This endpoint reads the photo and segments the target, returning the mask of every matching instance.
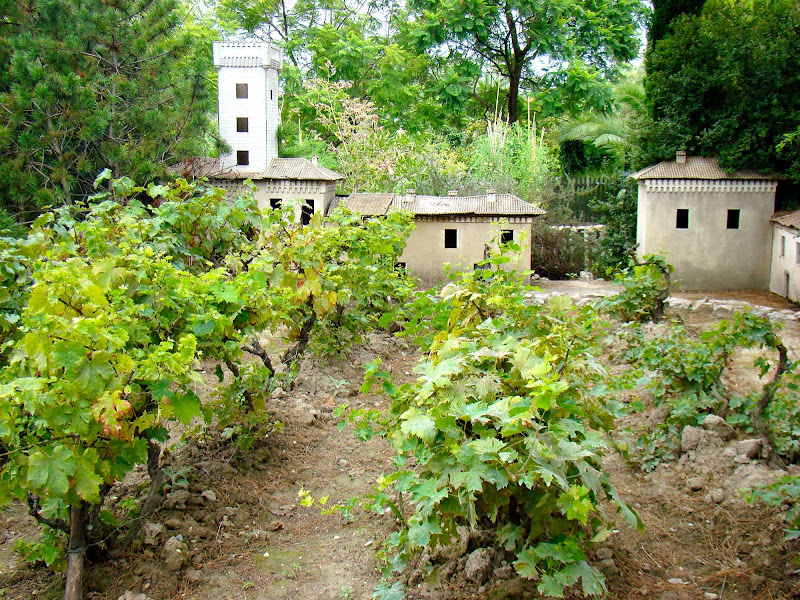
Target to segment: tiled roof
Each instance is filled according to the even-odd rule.
[[[800,230],[800,210],[795,211],[785,211],[776,213],[772,216],[771,221],[787,227],[791,227]]]
[[[645,168],[631,175],[635,180],[650,179],[689,179],[712,180],[726,179],[747,180],[777,180],[774,175],[766,175],[752,169],[748,169],[727,173],[720,168],[716,158],[710,158],[694,156],[688,156],[685,163],[677,163],[673,160],[665,161]]]
[[[289,179],[311,181],[337,181],[345,178],[344,176],[304,158],[273,158],[267,170],[262,174],[250,177],[254,179]]]
[[[496,199],[490,200],[487,194],[472,196],[432,196],[416,195],[408,199],[399,195],[394,196],[392,203],[392,208],[409,211],[417,215],[476,215],[499,216],[529,216],[544,215],[546,211],[511,194],[502,193],[494,195]]]
[[[394,195],[390,193],[355,193],[343,200],[345,206],[350,210],[365,216],[385,215],[391,206]]]
[[[415,195],[408,196],[385,193],[358,193],[341,200],[346,208],[365,215],[376,215],[385,214],[390,210],[404,210],[423,216],[450,215],[514,216],[533,216],[544,215],[546,211],[511,194],[496,194],[494,200],[490,200],[487,194],[472,196],[437,196]]]
[[[194,158],[180,163],[170,168],[169,172],[175,175],[187,177],[207,177],[213,179],[235,180],[242,179],[262,180],[267,179],[313,181],[337,181],[345,178],[344,176],[304,158],[273,158],[266,171],[248,171],[235,168],[220,169],[219,160],[215,158]]]

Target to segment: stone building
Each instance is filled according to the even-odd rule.
[[[638,182],[637,237],[639,257],[648,254],[662,254],[675,268],[674,278],[687,290],[768,289],[770,282],[770,242],[772,238],[770,220],[774,210],[777,179],[752,170],[725,173],[718,165],[716,159],[690,156],[679,152],[674,161],[665,161],[632,174]]]
[[[382,194],[354,194],[347,198],[336,198],[335,189],[343,176],[320,165],[316,158],[278,158],[277,153],[277,129],[279,122],[279,76],[282,64],[280,50],[268,43],[257,41],[214,41],[214,61],[218,74],[218,109],[220,134],[231,148],[230,153],[217,158],[197,158],[175,166],[171,172],[186,177],[205,177],[210,183],[233,193],[241,192],[251,184],[255,187],[254,195],[261,208],[293,205],[299,222],[307,224],[315,213],[328,214],[340,203],[366,217],[384,215],[390,210],[408,210],[415,215],[415,226],[400,261],[426,286],[441,282],[445,262],[456,268],[471,269],[501,242],[514,241],[521,245],[519,261],[504,268],[530,270],[531,222],[545,211],[509,194],[496,194],[492,191],[478,196],[417,196],[413,191],[404,195]]]
[[[399,260],[425,287],[442,282],[445,262],[455,269],[472,269],[490,253],[497,251],[498,244],[514,241],[521,247],[515,261],[506,264],[503,268],[526,271],[531,267],[531,225],[538,216],[544,215],[545,211],[510,194],[497,194],[491,189],[484,195],[462,196],[452,193],[448,196],[434,196],[418,195],[411,189],[404,194],[372,193],[358,193],[339,200],[345,207],[366,217],[386,214],[392,210],[405,210],[413,213],[415,226],[409,237],[405,250]]]
[[[220,156],[219,167],[223,171],[234,168],[241,174],[264,172],[269,168],[272,159],[278,157],[277,130],[280,120],[279,99],[279,78],[282,67],[282,54],[279,48],[271,44],[258,41],[214,41],[213,46],[213,63],[217,70],[218,83],[218,119],[220,136],[231,146],[231,153]]]
[[[773,216],[772,221],[771,267],[770,271],[769,290],[796,302],[800,302],[800,211],[778,213]]]
[[[308,223],[314,214],[325,214],[334,198],[337,184],[343,176],[318,164],[317,158],[278,158],[277,128],[280,122],[279,97],[279,77],[282,66],[281,50],[271,44],[259,41],[214,41],[213,46],[213,57],[218,76],[218,118],[220,134],[232,150],[218,158],[199,158],[184,162],[172,169],[172,173],[188,177],[206,177],[210,183],[233,193],[244,192],[248,179],[255,188],[254,195],[261,208],[293,205],[299,222]]]

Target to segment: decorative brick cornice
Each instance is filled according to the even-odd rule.
[[[773,180],[701,180],[679,179],[648,179],[644,181],[645,187],[648,192],[700,192],[723,193],[774,193],[778,183]]]

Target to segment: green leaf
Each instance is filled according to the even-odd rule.
[[[201,403],[199,398],[192,392],[188,392],[183,394],[176,394],[168,401],[172,408],[174,416],[184,425],[188,425],[193,418],[201,415]]]
[[[66,447],[61,444],[52,449],[52,454],[47,454],[44,449],[39,449],[32,452],[28,461],[27,485],[36,493],[59,497],[63,497],[69,490],[69,478],[75,474],[76,459],[73,453]]]
[[[496,454],[505,448],[506,444],[497,438],[492,437],[490,438],[484,438],[470,442],[469,444],[478,454]]]
[[[386,581],[382,581],[376,588],[372,597],[376,600],[405,600],[405,588],[401,582],[397,581],[393,582],[391,585]]]
[[[199,337],[201,337],[211,333],[215,330],[215,320],[206,320],[208,321],[199,322],[194,325],[193,329],[193,333]]]
[[[408,538],[411,543],[423,548],[429,546],[432,535],[439,534],[442,532],[440,524],[434,516],[419,522],[413,522],[409,525],[408,534]]]
[[[420,414],[415,408],[411,408],[400,416],[401,424],[401,431],[407,435],[412,435],[417,437],[429,444],[433,442],[437,433],[437,428],[434,420],[429,416],[425,414]]]
[[[93,188],[96,189],[105,181],[109,180],[112,176],[112,171],[108,168],[104,168],[98,175],[94,181]]]
[[[537,566],[540,559],[534,554],[530,548],[525,548],[517,554],[517,559],[513,564],[515,569],[521,576],[531,580],[538,580],[540,577],[540,572]]]
[[[96,472],[98,457],[96,451],[90,448],[81,455],[75,456],[76,460],[74,478],[74,484],[75,492],[79,498],[92,504],[96,504],[100,502],[99,490],[103,480]]]

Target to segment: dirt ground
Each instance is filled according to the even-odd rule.
[[[285,428],[246,453],[234,453],[231,447],[206,438],[175,445],[167,458],[175,484],[147,534],[124,558],[90,568],[87,597],[96,600],[332,600],[369,598],[380,578],[374,554],[382,539],[394,529],[389,515],[361,514],[354,520],[299,505],[298,491],[305,488],[318,498],[329,493],[331,504],[370,492],[378,476],[390,469],[390,451],[383,440],[360,443],[348,428],[339,431],[332,413],[337,402],[345,401],[354,407],[386,407],[381,396],[356,394],[362,378],[362,365],[378,355],[396,381],[411,380],[417,356],[402,341],[376,334],[344,359],[322,362],[315,358],[305,361],[295,390],[270,402]],[[799,555],[798,547],[782,543],[782,512],[743,502],[738,488],[776,476],[762,460],[740,461],[734,440],[718,443],[709,437],[707,443],[646,475],[631,468],[613,452],[605,460],[620,495],[637,508],[647,525],[644,534],[622,527],[593,558],[608,576],[609,598],[621,600],[726,599],[735,600],[800,598],[800,581],[789,558]],[[36,539],[36,527],[20,504],[0,512],[0,599],[54,599],[62,596],[63,577],[43,567],[26,565],[13,549],[17,539]],[[456,579],[432,591],[423,581],[409,592],[409,598],[445,599],[534,597],[529,587],[505,580],[480,586]],[[544,292],[603,294],[614,290],[613,283],[542,282]],[[742,300],[778,309],[794,308],[792,304],[770,293],[719,294],[720,299]],[[745,386],[754,383],[746,370],[751,357],[743,357],[732,370],[730,385]],[[783,330],[783,339],[795,357],[800,356],[800,327],[793,321]],[[165,556],[166,539],[180,535],[184,544],[176,571]],[[716,321],[710,312],[698,311],[680,316],[699,329]],[[710,296],[680,295],[691,300]],[[209,368],[208,383],[215,379]]]

